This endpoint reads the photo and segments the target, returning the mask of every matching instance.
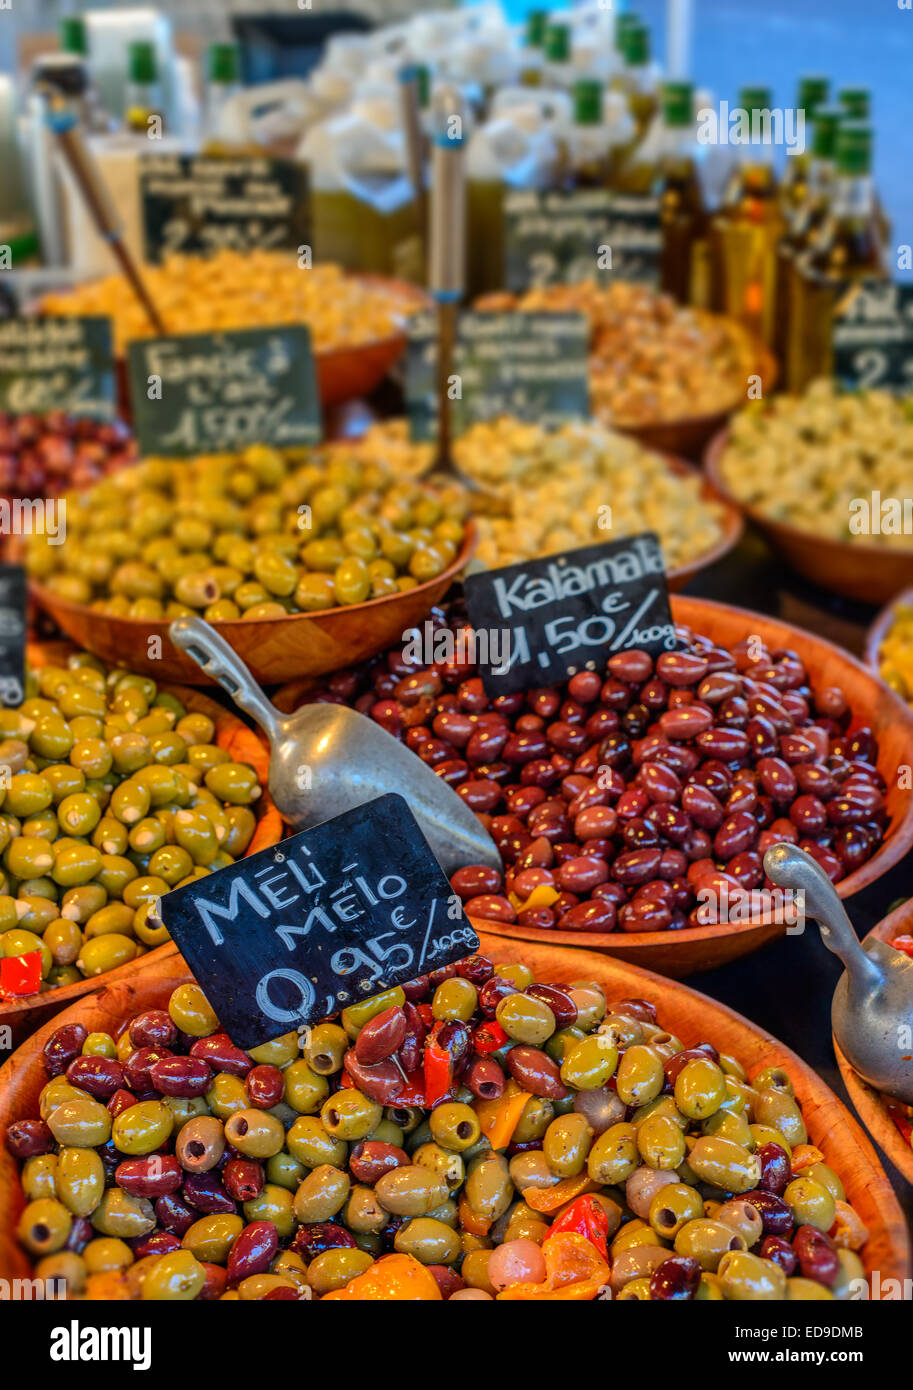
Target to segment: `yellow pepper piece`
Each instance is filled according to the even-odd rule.
[[[509,1144],[530,1096],[514,1080],[509,1079],[501,1096],[495,1099],[477,1101],[474,1106],[482,1132],[489,1141],[493,1150],[505,1149]]]
[[[322,1300],[381,1301],[441,1301],[442,1296],[434,1276],[418,1260],[407,1254],[391,1254],[378,1260],[362,1274],[355,1277],[340,1289],[325,1295]]]
[[[805,1168],[824,1161],[824,1155],[818,1148],[807,1144],[794,1146],[792,1151],[791,1164],[791,1171],[794,1175]]]
[[[528,1188],[522,1190],[522,1197],[528,1206],[541,1213],[551,1213],[583,1194],[599,1190],[599,1184],[593,1181],[585,1173],[575,1177],[564,1179],[550,1188]]]
[[[550,907],[559,895],[558,890],[547,884],[539,884],[525,900],[512,892],[508,896],[511,903],[517,912],[530,908]]]

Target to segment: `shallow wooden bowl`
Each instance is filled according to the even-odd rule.
[[[795,650],[807,665],[816,688],[835,684],[844,690],[854,711],[854,725],[868,724],[879,741],[879,766],[888,784],[887,801],[890,818],[887,836],[878,852],[859,869],[835,885],[844,900],[872,883],[907,853],[913,843],[913,792],[897,787],[896,767],[909,761],[913,742],[913,712],[871,672],[842,649],[794,626],[735,607],[701,599],[676,596],[671,600],[674,619],[727,646],[755,633],[772,648],[785,647]],[[745,923],[723,927],[710,926],[671,932],[624,933],[566,932],[488,922],[485,929],[501,937],[522,941],[598,950],[676,978],[724,965],[753,951],[785,932],[784,925]]]
[[[721,462],[729,439],[729,429],[723,429],[710,443],[705,458],[705,472],[720,494],[741,508],[745,515],[766,537],[771,545],[799,575],[821,588],[850,599],[878,605],[884,604],[913,582],[913,549],[898,551],[883,546],[850,544],[817,535],[812,531],[774,520],[759,509],[742,503],[727,487],[722,476]]]
[[[367,287],[378,290],[393,302],[400,324],[396,332],[388,337],[349,347],[343,347],[314,354],[321,400],[325,410],[341,403],[370,395],[379,385],[404,352],[407,340],[406,321],[410,315],[430,305],[430,296],[419,287],[397,279],[375,275],[354,276]]]
[[[864,651],[864,661],[880,677],[880,653],[881,647],[893,624],[895,611],[901,604],[913,605],[913,586],[896,594],[879,612],[867,632]]]
[[[843,1080],[860,1120],[878,1146],[909,1183],[913,1184],[913,1148],[904,1138],[891,1116],[889,1106],[897,1104],[864,1082],[854,1070],[834,1039],[834,1049]],[[876,938],[889,943],[899,936],[913,933],[913,899],[903,904],[874,926],[866,939]]]
[[[362,661],[393,645],[407,629],[422,621],[466,565],[476,545],[476,527],[469,522],[459,554],[439,576],[402,593],[327,610],[256,620],[236,620],[212,624],[215,629],[234,649],[260,684],[270,685],[328,673]],[[213,684],[187,654],[174,646],[169,637],[170,620],[131,619],[100,614],[83,605],[64,600],[34,582],[29,587],[36,601],[75,643],[103,659],[157,679],[180,680],[197,685]],[[150,635],[161,640],[161,659],[151,659],[147,652]]]
[[[475,922],[481,933],[481,951],[498,964],[522,960],[541,978],[560,982],[589,977],[600,982],[611,1000],[634,996],[655,1002],[662,1023],[689,1045],[707,1039],[723,1052],[737,1056],[751,1075],[768,1066],[786,1067],[793,1081],[811,1140],[843,1180],[849,1200],[871,1233],[861,1256],[868,1276],[879,1270],[881,1279],[910,1277],[910,1244],[903,1216],[875,1152],[858,1125],[825,1084],[795,1054],[736,1013],[685,986],[593,953],[534,946],[520,946],[486,935],[485,923]],[[84,997],[29,1039],[0,1070],[0,1278],[29,1277],[29,1260],[12,1235],[24,1204],[16,1162],[7,1152],[1,1139],[9,1122],[38,1114],[38,1095],[46,1079],[41,1054],[49,1035],[63,1023],[80,1022],[91,1031],[113,1031],[126,1016],[146,1009],[165,1007],[172,988],[192,978],[180,956],[152,961],[130,978],[113,982]]]
[[[744,527],[743,517],[738,507],[720,493],[712,481],[704,477],[701,488],[701,499],[716,502],[723,510],[720,539],[700,556],[667,572],[667,584],[670,592],[678,592],[688,584],[695,576],[719,561],[735,547],[741,537]],[[694,476],[696,469],[683,458],[669,455],[666,461],[672,472],[680,476]]]
[[[650,423],[638,426],[613,425],[621,432],[635,437],[646,447],[700,463],[711,440],[727,427],[727,422],[745,403],[745,399],[738,399],[725,409],[703,416],[697,416],[674,421]],[[758,343],[756,373],[762,380],[765,392],[769,392],[776,383],[779,374],[777,359],[765,348]]]
[[[269,749],[263,738],[252,730],[232,711],[216,703],[200,691],[179,685],[163,684],[161,688],[176,696],[188,710],[206,714],[215,724],[215,741],[230,754],[233,760],[247,763],[254,768],[263,789],[254,806],[259,819],[247,853],[252,854],[276,844],[284,835],[284,825],[268,791]],[[176,954],[176,948],[170,941],[103,975],[82,979],[48,992],[0,1003],[0,1027],[10,1026],[14,1042],[22,1038],[78,998],[108,982],[128,978],[145,965]],[[49,664],[64,664],[72,648],[64,643],[29,644],[28,665],[33,668]]]

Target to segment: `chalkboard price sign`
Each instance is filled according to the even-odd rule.
[[[388,793],[194,883],[174,890],[161,899],[160,914],[226,1029],[238,1045],[247,1048],[338,1013],[345,1006],[478,951],[480,943],[403,797]]]
[[[656,654],[677,646],[659,540],[652,532],[466,576],[464,583],[469,620],[477,631],[508,630],[508,641],[493,648],[503,653],[500,666],[480,665],[480,674],[487,694],[492,697],[562,682],[583,669],[602,670],[609,655],[634,647]]]
[[[114,418],[116,395],[110,319],[102,317],[49,317],[13,318],[0,321],[0,408],[15,414],[63,411],[83,417],[107,420]]]
[[[25,676],[25,654],[27,634],[26,611],[26,579],[24,567],[17,565],[0,565],[0,705],[7,707],[20,705],[24,698]]]
[[[838,305],[832,320],[832,340],[835,377],[849,388],[869,389],[876,388],[906,393],[913,390],[913,285],[871,280],[861,282],[851,288]]]
[[[474,423],[506,414],[550,427],[589,415],[588,356],[589,327],[582,313],[524,313],[466,312],[460,315],[454,366],[453,416],[456,434]],[[436,431],[435,323],[432,314],[415,315],[410,322],[406,366],[406,397],[413,440],[433,439]]]
[[[147,260],[155,264],[171,252],[211,254],[220,250],[289,249],[310,243],[309,197],[305,170],[295,162],[256,155],[222,156],[167,154],[147,154],[140,156],[139,181]]]
[[[601,189],[568,190],[510,190],[505,197],[505,284],[511,292],[590,280],[605,281],[616,278],[658,286],[662,243],[659,199],[646,195],[624,195]]]
[[[135,425],[142,453],[178,457],[241,448],[257,442],[286,448],[316,442],[322,437],[320,403],[309,331],[304,326],[279,326],[212,334],[182,335],[138,340],[128,345],[129,378]]]

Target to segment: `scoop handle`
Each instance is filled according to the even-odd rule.
[[[218,683],[232,698],[236,705],[254,718],[273,743],[281,736],[282,716],[266,696],[248,669],[229,645],[208,622],[198,616],[186,616],[173,620],[169,629],[171,639],[177,647],[186,652],[206,674]]]
[[[817,920],[824,945],[842,961],[852,979],[868,987],[875,987],[882,983],[882,974],[877,964],[862,948],[840,899],[831,881],[813,858],[798,846],[784,842],[771,847],[764,855],[764,869],[771,881],[779,887],[803,892],[808,913]]]

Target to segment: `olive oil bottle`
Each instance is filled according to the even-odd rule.
[[[838,91],[838,101],[847,120],[858,121],[868,125],[872,125],[872,113],[871,92],[865,87],[845,87]],[[884,244],[889,245],[891,238],[891,224],[875,189],[874,196],[876,212]]]
[[[568,91],[572,88],[575,77],[572,60],[571,39],[571,28],[569,24],[556,22],[547,24],[544,37],[544,63],[542,73],[542,82],[544,86],[558,90]]]
[[[629,107],[636,124],[638,139],[642,138],[658,109],[658,102],[654,75],[651,63],[650,31],[644,24],[636,23],[625,27],[622,32],[624,65],[621,73],[615,81],[627,95]]]
[[[636,151],[616,179],[616,188],[627,194],[659,198],[662,239],[660,266],[661,288],[684,304],[691,301],[695,244],[706,234],[707,218],[694,152],[693,84],[685,82],[664,83],[661,92],[662,125],[658,157],[654,159],[639,158]]]
[[[570,149],[568,186],[578,188],[609,188],[612,180],[613,164],[610,137],[603,124],[604,112],[604,88],[596,79],[581,79],[575,82],[573,124],[569,139]]]
[[[777,250],[785,226],[773,164],[773,147],[759,140],[740,147],[740,157],[720,207],[711,222],[711,244],[714,306],[771,346],[774,339]],[[753,114],[771,107],[770,91],[765,88],[743,88],[739,96],[739,107]]]
[[[532,9],[527,14],[523,49],[521,54],[518,74],[521,85],[530,86],[542,85],[544,58],[544,43],[548,17],[548,11],[540,9]]]
[[[827,78],[816,76],[806,76],[800,79],[795,108],[804,112],[806,131],[805,150],[786,159],[784,172],[780,185],[780,200],[787,223],[805,199],[813,158],[812,143],[809,128],[812,124],[819,109],[828,101],[829,83]]]
[[[787,215],[787,226],[778,248],[775,336],[774,349],[780,364],[782,384],[789,390],[795,389],[791,373],[795,369],[789,358],[789,332],[795,288],[796,263],[799,256],[812,245],[828,214],[834,189],[836,142],[842,113],[839,107],[818,107],[812,126],[810,161],[803,199]]]
[[[162,107],[162,96],[158,68],[158,60],[155,45],[150,41],[138,40],[130,43],[128,49],[128,78],[126,92],[125,125],[130,132],[146,135],[150,133],[150,120],[157,119],[160,124],[159,134],[164,127]]]
[[[808,250],[796,258],[792,297],[787,370],[791,389],[801,390],[812,378],[831,375],[833,360],[831,339],[834,309],[852,284],[862,279],[887,278],[884,257],[884,244],[871,177],[872,127],[858,122],[842,122],[837,133],[836,176],[830,210]]]

